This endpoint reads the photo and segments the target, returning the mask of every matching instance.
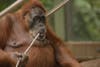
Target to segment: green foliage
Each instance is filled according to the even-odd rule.
[[[0,11],[4,9],[8,6],[12,4],[12,3],[16,1],[14,0],[0,0]],[[48,10],[50,10],[53,6],[53,1],[55,0],[41,0],[47,9]]]
[[[53,5],[53,1],[55,0],[41,0],[47,9],[48,10],[52,9]]]
[[[0,0],[0,11],[1,11],[14,2],[16,0]]]
[[[96,39],[96,41],[100,40],[100,0],[75,0],[74,4],[75,6],[74,5],[75,10],[74,19],[73,30],[75,34],[76,38],[76,39],[81,40],[91,40],[95,41]]]

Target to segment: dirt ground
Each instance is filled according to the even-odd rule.
[[[84,62],[81,63],[82,67],[100,67],[100,59],[96,59],[98,60],[92,60]]]

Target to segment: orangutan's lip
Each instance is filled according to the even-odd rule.
[[[45,39],[46,37],[47,36],[43,33],[40,33],[38,40],[42,40],[41,41]]]
[[[42,33],[41,35],[41,32],[39,37],[41,37],[41,38],[45,36],[46,35]]]
[[[40,33],[40,36],[44,36],[44,34],[42,33]]]

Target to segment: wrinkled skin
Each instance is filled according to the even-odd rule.
[[[22,56],[24,56],[23,54],[21,55],[20,53],[23,53],[27,48],[30,44],[32,40],[38,32],[40,35],[31,48],[27,55],[28,55],[28,59],[23,61],[22,62],[19,67],[24,64],[25,67],[80,67],[79,63],[77,62],[73,56],[70,51],[66,46],[66,44],[64,44],[62,40],[61,40],[53,33],[48,24],[46,21],[45,13],[46,15],[45,9],[44,9],[42,4],[37,0],[31,0],[20,9],[17,12],[8,14],[2,18],[0,20],[0,53],[0,67],[15,67],[19,54]],[[31,34],[29,33],[32,32]],[[26,54],[25,56],[27,57]]]

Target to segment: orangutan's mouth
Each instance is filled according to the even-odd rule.
[[[44,40],[46,37],[46,31],[47,30],[43,29],[39,31],[40,35],[39,34],[38,40]]]

